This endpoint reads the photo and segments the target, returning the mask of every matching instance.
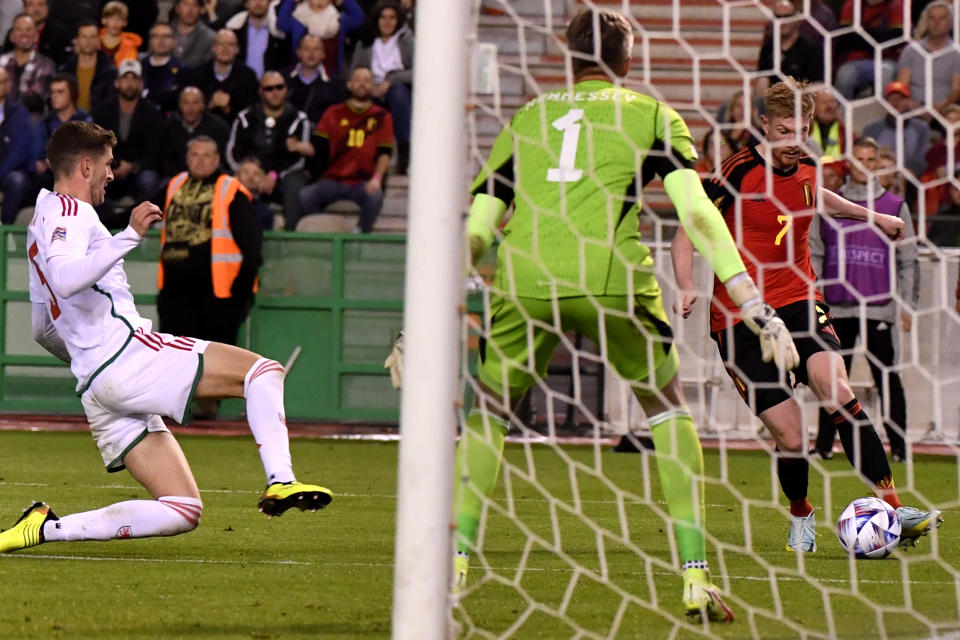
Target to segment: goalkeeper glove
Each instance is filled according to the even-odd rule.
[[[800,359],[792,338],[784,323],[776,314],[775,310],[764,302],[752,279],[747,272],[742,272],[728,279],[725,285],[734,303],[738,304],[743,322],[760,339],[762,358],[765,363],[772,359],[781,370],[790,371],[799,365]]]
[[[384,362],[384,368],[389,370],[392,384],[395,389],[399,389],[402,387],[403,365],[404,336],[401,330],[394,344],[391,352]]]

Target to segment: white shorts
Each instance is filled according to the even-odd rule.
[[[96,374],[80,397],[94,438],[108,472],[123,470],[123,457],[150,432],[168,431],[160,416],[167,416],[184,425],[189,423],[192,398],[203,372],[203,353],[209,345],[208,341],[137,329],[131,339],[118,355]]]

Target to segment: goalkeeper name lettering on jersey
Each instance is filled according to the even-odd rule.
[[[79,259],[95,252],[112,237],[91,205],[68,196],[42,189],[37,200],[34,216],[28,228],[27,238],[30,300],[45,306],[66,346],[71,358],[71,369],[78,381],[78,390],[84,387],[94,373],[117,354],[129,340],[135,330],[141,327],[148,333],[151,329],[151,322],[141,317],[136,308],[123,267],[123,260],[118,260],[95,284],[67,298],[58,297],[48,278],[52,272],[48,265],[49,260],[58,258]]]
[[[672,108],[650,97],[600,80],[578,82],[571,91],[550,92],[533,99],[517,112],[495,142],[488,161],[472,186],[473,193],[486,193],[514,206],[514,213],[504,229],[498,255],[496,286],[506,294],[536,298],[659,293],[649,249],[642,244],[638,228],[639,192],[656,175],[664,176],[676,169],[691,167],[696,158],[694,142],[685,123]]]

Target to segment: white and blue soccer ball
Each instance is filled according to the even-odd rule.
[[[837,525],[837,533],[840,544],[847,553],[853,553],[858,558],[880,559],[890,554],[899,543],[901,532],[901,524],[894,509],[885,502],[875,497],[864,497],[853,501],[843,510]]]

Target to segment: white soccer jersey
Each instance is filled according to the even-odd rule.
[[[63,288],[50,285],[47,279],[51,274],[47,261],[58,256],[80,259],[94,252],[112,237],[91,205],[74,198],[42,189],[38,197],[34,216],[28,228],[27,244],[30,263],[30,301],[45,305],[71,357],[71,369],[78,381],[78,391],[86,387],[92,375],[111,360],[130,341],[136,329],[151,332],[151,321],[141,317],[135,307],[121,259],[117,260],[96,283],[67,298],[60,298],[53,292]]]

